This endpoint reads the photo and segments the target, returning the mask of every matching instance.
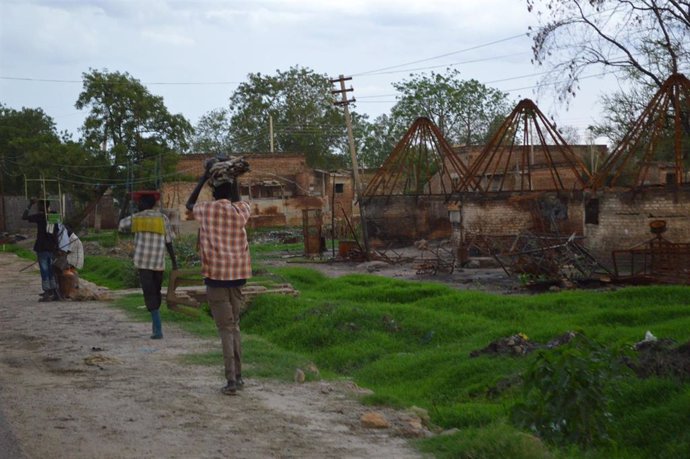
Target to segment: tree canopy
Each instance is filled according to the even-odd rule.
[[[681,0],[526,0],[528,10],[540,19],[539,27],[533,30],[533,61],[549,68],[543,83],[554,87],[562,99],[574,96],[578,89],[578,83],[587,69],[609,72],[623,72],[622,76],[634,83],[659,87],[670,74],[678,72],[690,62],[690,2]]]
[[[438,126],[446,139],[452,144],[476,145],[485,143],[493,130],[511,110],[507,94],[482,84],[475,80],[461,80],[459,70],[449,69],[444,74],[436,73],[411,75],[409,79],[392,85],[399,92],[398,101],[392,109],[391,118],[395,124],[406,129],[420,116],[428,117]]]
[[[286,71],[277,70],[275,75],[249,74],[248,81],[239,85],[230,98],[230,124],[229,128],[232,148],[237,151],[270,152],[269,118],[273,121],[274,150],[282,152],[304,153],[309,164],[315,167],[327,167],[340,164],[344,156],[339,148],[346,133],[342,112],[333,105],[332,87],[327,76],[317,74],[312,70],[300,67],[293,67]]]
[[[194,129],[191,151],[198,152],[208,153],[216,156],[230,152],[233,148],[230,126],[230,117],[228,109],[218,108],[208,112],[201,117]]]
[[[19,111],[0,104],[0,168],[2,188],[0,192],[21,195],[26,191],[32,196],[40,196],[44,193],[57,193],[57,187],[48,187],[44,191],[39,180],[43,178],[50,180],[57,180],[76,164],[86,164],[88,157],[78,143],[72,141],[66,133],[58,134],[54,121],[39,108],[23,108]],[[83,187],[67,182],[62,182],[62,190],[78,196],[84,196]]]
[[[102,167],[91,171],[92,179],[85,182],[94,189],[94,199],[98,199],[111,186],[120,196],[126,191],[139,188],[157,188],[163,175],[173,173],[178,153],[186,148],[193,128],[181,114],[170,114],[161,96],[152,95],[142,83],[127,73],[93,70],[83,74],[83,89],[76,102],[75,108],[89,110],[82,129],[84,146]]]

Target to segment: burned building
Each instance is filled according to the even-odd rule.
[[[240,191],[242,198],[251,203],[252,208],[251,227],[262,227],[301,226],[303,222],[303,209],[321,209],[324,220],[329,221],[334,217],[337,227],[344,227],[342,219],[357,217],[359,212],[354,204],[354,187],[351,174],[347,172],[325,171],[311,168],[306,163],[305,156],[300,154],[242,154],[250,164],[251,170],[240,178]],[[203,173],[203,162],[212,155],[192,154],[183,156],[178,163],[176,172],[189,178],[187,181],[166,182],[163,187],[162,199],[164,207],[179,212],[183,221],[186,219],[184,206],[195,185],[195,179]],[[210,189],[205,186],[200,196],[200,200],[212,200]]]

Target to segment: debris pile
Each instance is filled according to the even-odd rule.
[[[567,280],[573,282],[589,280],[595,278],[603,279],[612,277],[612,273],[595,259],[582,245],[577,242],[578,237],[574,233],[568,237],[551,235],[545,236],[533,234],[529,232],[522,232],[516,236],[509,250],[492,250],[491,253],[500,265],[509,276],[526,275],[551,281]]]
[[[481,355],[498,355],[521,356],[528,354],[535,350],[544,348],[551,349],[569,343],[576,336],[575,332],[569,331],[551,340],[545,345],[539,343],[531,340],[524,334],[520,333],[507,337],[501,338],[491,343],[484,348],[470,352],[470,357],[477,357]]]
[[[648,331],[645,339],[635,344],[634,348],[637,353],[637,361],[627,358],[624,361],[627,366],[633,370],[638,377],[643,378],[647,378],[652,376],[671,377],[675,377],[685,380],[690,380],[690,341],[684,344],[677,346],[675,341],[671,339],[657,339]]]
[[[477,350],[470,352],[470,357],[476,357],[483,354],[494,355],[509,355],[518,356],[525,355],[540,347],[538,343],[529,340],[527,336],[521,333],[520,333],[497,340],[491,343],[483,349]]]

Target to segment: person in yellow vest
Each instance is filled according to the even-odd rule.
[[[159,192],[151,191],[141,191],[132,193],[132,198],[137,204],[138,212],[121,220],[119,224],[119,231],[124,232],[130,231],[135,234],[133,261],[135,266],[138,270],[140,284],[143,291],[146,306],[152,317],[152,332],[151,339],[159,339],[163,338],[160,311],[162,299],[161,289],[165,264],[165,249],[171,257],[172,269],[177,270],[177,263],[172,243],[174,235],[168,218],[154,207],[160,196]]]

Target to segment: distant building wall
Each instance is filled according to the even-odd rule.
[[[627,191],[615,192],[608,191],[592,197],[589,203],[588,221],[585,225],[586,233],[586,243],[590,250],[603,260],[610,261],[612,249],[627,249],[655,237],[650,231],[650,222],[657,220],[666,220],[667,230],[662,236],[674,243],[690,243],[690,185],[676,191],[665,188],[650,188],[635,194]]]
[[[582,194],[569,195],[549,193],[523,195],[516,193],[489,194],[482,196],[466,196],[461,202],[460,206],[464,230],[479,234],[500,236],[513,235],[526,231],[537,233],[553,233],[568,236],[572,234],[583,235],[584,231],[583,226]]]

